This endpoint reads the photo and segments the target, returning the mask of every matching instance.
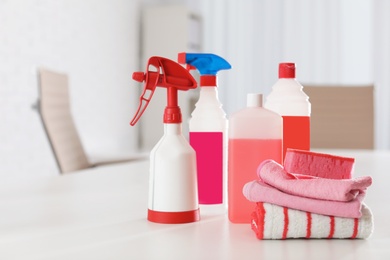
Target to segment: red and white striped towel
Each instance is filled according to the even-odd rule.
[[[358,218],[346,218],[322,215],[288,208],[269,203],[257,202],[255,211],[252,214],[252,220],[251,225],[258,239],[276,239],[299,238],[352,238],[367,238],[373,233],[373,221],[372,214],[369,208],[363,204],[362,209],[362,217]]]

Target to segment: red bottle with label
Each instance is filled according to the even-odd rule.
[[[283,117],[283,158],[284,158],[287,148],[306,150],[310,150],[310,121],[311,105],[309,101],[309,97],[304,93],[302,85],[296,80],[295,73],[296,68],[294,63],[279,63],[279,78],[272,88],[272,92],[267,97],[264,107],[273,111],[276,112]]]

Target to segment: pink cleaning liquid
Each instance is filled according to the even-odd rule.
[[[242,192],[243,187],[246,183],[257,179],[257,169],[261,162],[267,159],[272,159],[279,163],[282,162],[282,139],[229,139],[228,148],[228,213],[230,221],[234,223],[250,223],[251,219],[251,214],[255,208],[255,204],[247,200],[244,196]]]
[[[196,152],[197,159],[198,185],[199,204],[221,204],[223,201],[223,132],[190,132],[189,140],[191,145]]]

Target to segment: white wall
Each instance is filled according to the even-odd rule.
[[[246,92],[261,92],[267,96],[277,78],[278,63],[285,61],[295,62],[297,66],[297,79],[303,84],[333,84],[354,85],[375,84],[375,147],[379,149],[390,149],[390,117],[389,98],[390,67],[389,48],[389,33],[390,23],[388,18],[389,2],[385,0],[378,1],[362,0],[248,0],[244,1],[232,0],[201,1],[205,24],[204,36],[205,40],[204,51],[217,53],[226,58],[232,65],[232,70],[220,72],[219,91],[221,100],[228,115],[244,107],[246,102]]]
[[[332,84],[368,84],[373,82],[371,56],[371,40],[372,23],[371,2],[367,0],[323,0],[319,1],[305,0],[250,0],[244,1],[228,0],[202,1],[205,23],[205,51],[218,52],[232,63],[232,70],[220,75],[225,85],[221,85],[220,92],[226,109],[229,114],[245,106],[246,98],[246,93],[253,91],[269,94],[271,87],[277,79],[278,63],[285,61],[295,62],[297,66],[297,78],[303,83]]]
[[[84,146],[88,155],[96,155],[113,152],[133,152],[136,147],[137,128],[130,127],[129,123],[138,97],[133,92],[132,72],[138,69],[139,9],[140,0],[133,1],[121,0],[58,0],[54,1],[44,0],[20,0],[6,1],[0,0],[0,177],[23,178],[33,175],[40,176],[58,174],[57,168],[37,112],[30,107],[38,99],[37,68],[41,66],[69,74],[70,80],[70,89],[73,115]]]
[[[376,134],[381,139],[377,138],[377,147],[384,149],[390,149],[390,72],[390,18],[389,14],[390,6],[390,1],[386,0],[376,0],[374,5],[372,14],[374,19],[373,27],[373,32],[371,37],[373,41],[373,72],[375,80],[375,84],[376,88],[375,95],[377,101],[375,105],[376,117],[377,124],[381,126],[374,130]]]

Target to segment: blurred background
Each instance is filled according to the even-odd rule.
[[[228,116],[245,106],[247,92],[259,92],[267,95],[276,81],[280,62],[295,62],[297,66],[297,79],[303,84],[336,85],[366,85],[371,84],[375,86],[375,149],[390,149],[390,141],[390,18],[388,14],[390,2],[383,0],[213,0],[178,0],[174,1],[142,0],[56,0],[0,0],[0,177],[17,179],[28,177],[58,175],[58,169],[36,107],[38,96],[38,68],[48,68],[68,75],[72,114],[85,151],[90,158],[100,158],[116,154],[129,155],[142,151],[148,151],[155,142],[155,138],[161,136],[163,107],[165,102],[164,93],[156,93],[151,105],[137,126],[131,127],[129,123],[136,111],[142,86],[131,79],[132,71],[143,70],[149,56],[156,55],[176,59],[178,52],[189,51],[211,52],[220,55],[231,63],[233,69],[219,72],[219,97]],[[188,117],[197,98],[196,91],[180,98],[185,119],[183,126],[185,132]]]

